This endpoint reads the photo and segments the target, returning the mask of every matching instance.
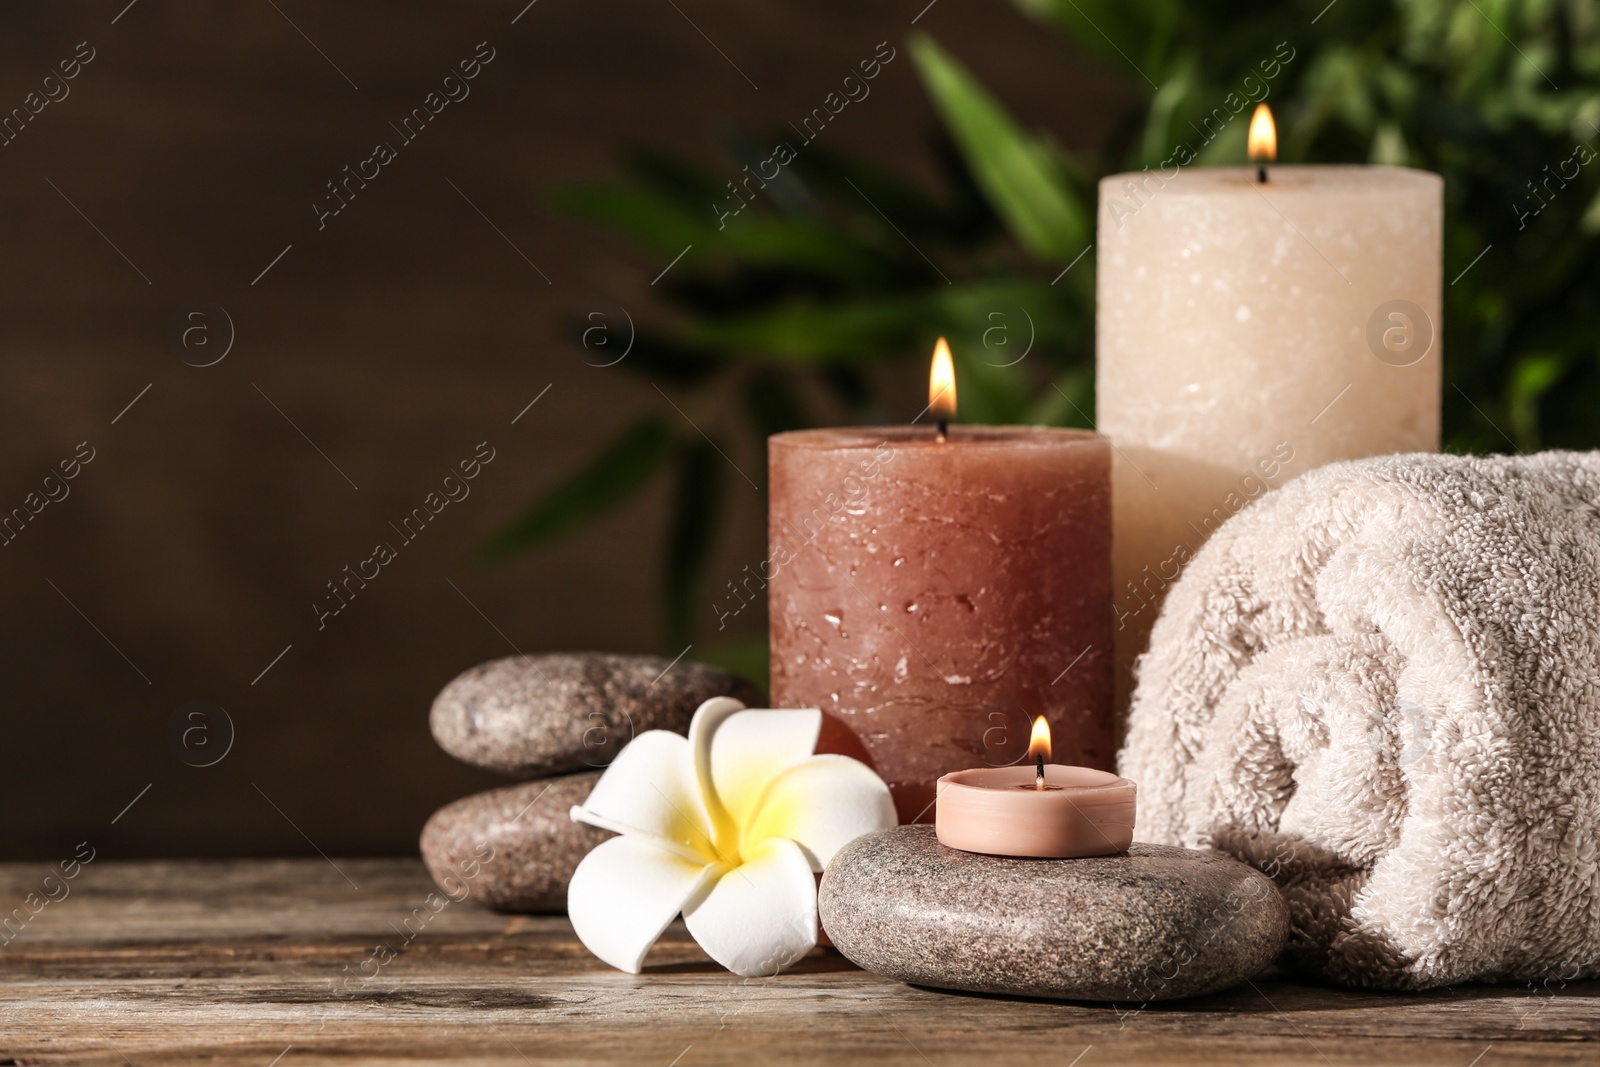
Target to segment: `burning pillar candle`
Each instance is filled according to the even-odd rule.
[[[826,714],[822,746],[864,759],[889,783],[902,822],[932,820],[935,779],[978,762],[999,766],[1023,760],[1032,716],[1046,713],[1058,725],[1058,746],[1073,764],[1111,767],[1110,450],[1106,439],[1092,432],[1038,427],[941,427],[954,417],[954,380],[935,376],[929,387],[934,425],[814,430],[776,435],[770,439],[769,565],[773,700],[779,707],[819,707]],[[935,368],[949,368],[946,348]]]
[[[1113,441],[1114,581],[1119,707],[1126,703],[1133,658],[1143,647],[1166,588],[1215,527],[1254,498],[1283,480],[1330,461],[1399,452],[1438,450],[1441,394],[1442,181],[1437,175],[1402,168],[1363,166],[1268,166],[1276,150],[1270,114],[1263,105],[1251,123],[1252,155],[1258,167],[1165,169],[1108,177],[1101,182],[1098,234],[1097,425]]]

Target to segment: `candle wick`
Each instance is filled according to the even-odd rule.
[[[1036,756],[1036,789],[1041,791],[1045,788],[1044,765],[1044,758],[1041,753]]]
[[[937,431],[937,438],[941,443],[947,439],[948,429],[948,420],[943,418],[939,418],[936,423]]]
[[[1257,176],[1258,182],[1263,184],[1268,182],[1268,172],[1265,164],[1260,164],[1258,167]]]

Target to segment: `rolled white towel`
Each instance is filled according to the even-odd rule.
[[[1466,980],[1572,979],[1600,974],[1600,453],[1551,453],[1509,458],[1409,455],[1341,463],[1315,470],[1256,501],[1219,529],[1171,588],[1139,666],[1120,772],[1139,783],[1139,839],[1226,850],[1273,875],[1290,902],[1293,930],[1284,962],[1342,984],[1410,990]]]

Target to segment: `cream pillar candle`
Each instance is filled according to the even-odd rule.
[[[1142,650],[1165,590],[1216,526],[1269,488],[1305,470],[1335,460],[1409,451],[1436,451],[1439,445],[1442,236],[1442,180],[1434,174],[1399,168],[1354,166],[1273,166],[1262,183],[1255,168],[1191,168],[1170,174],[1153,171],[1109,177],[1100,182],[1097,314],[1097,426],[1113,443],[1113,579],[1119,709],[1126,706],[1133,658]]]

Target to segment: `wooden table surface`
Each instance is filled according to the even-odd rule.
[[[0,1064],[47,1063],[139,1064],[191,1062],[287,1067],[321,1061],[354,1065],[434,1060],[515,1065],[633,1063],[662,1067],[709,1064],[792,1063],[1093,1067],[1116,1063],[1421,1063],[1489,1067],[1510,1062],[1600,1062],[1600,982],[1459,988],[1420,995],[1380,995],[1315,988],[1269,974],[1222,994],[1170,1005],[1110,1007],[948,993],[905,986],[859,970],[829,950],[817,950],[795,970],[770,979],[740,979],[711,964],[675,923],[638,977],[609,970],[587,954],[563,917],[499,916],[468,901],[414,914],[433,887],[417,860],[268,861],[120,863],[100,860],[81,870],[65,899],[42,907],[0,951]],[[7,912],[42,887],[43,867],[0,865],[0,905]],[[373,953],[380,942],[400,951],[390,960]]]

